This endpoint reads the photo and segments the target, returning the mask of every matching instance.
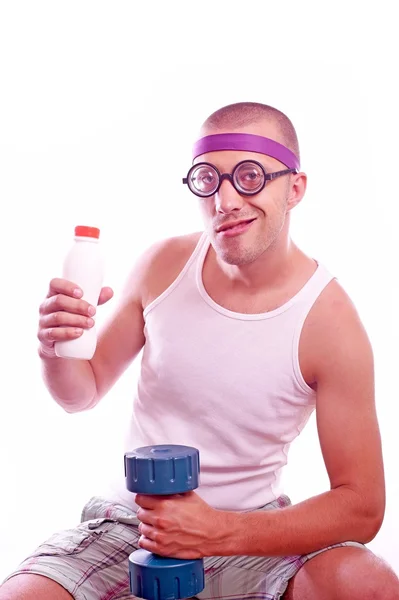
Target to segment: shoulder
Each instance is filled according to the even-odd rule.
[[[339,372],[345,363],[349,366],[353,360],[363,360],[372,366],[372,349],[368,335],[355,304],[347,292],[337,280],[333,279],[322,292],[307,316],[303,329],[300,342],[300,355],[304,378],[309,385],[317,384],[318,379],[326,373]]]
[[[162,268],[166,266],[172,261],[186,261],[191,255],[201,238],[202,232],[195,232],[189,234],[167,238],[159,241],[150,246],[142,255],[142,259],[148,266],[155,267],[161,266]]]
[[[146,250],[142,254],[134,267],[131,277],[134,281],[134,284],[140,295],[141,306],[144,308],[155,299],[173,283],[193,253],[201,237],[202,232],[196,232],[185,235],[173,237],[161,240],[153,244]]]

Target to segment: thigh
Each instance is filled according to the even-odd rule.
[[[26,574],[19,574],[7,580],[0,588],[0,600],[35,600],[39,598],[42,600],[73,600],[73,596],[66,591],[64,587],[60,585],[53,580],[40,575]]]
[[[130,598],[128,557],[131,552],[138,548],[138,521],[127,509],[125,514],[122,508],[114,509],[110,504],[107,508],[107,517],[92,518],[81,523],[75,528],[57,533],[35,550],[6,580],[11,582],[12,578],[21,575],[20,583],[24,574],[40,575],[57,583],[73,597],[79,600],[114,600]]]
[[[326,549],[307,555],[303,555],[279,557],[240,556],[232,557],[214,557],[205,559],[205,588],[197,597],[201,600],[218,600],[236,598],[252,600],[277,600],[281,598],[287,599],[285,594],[290,582],[310,559],[328,551]],[[354,547],[358,550],[365,549],[363,545],[356,542],[348,542],[339,544],[328,548]],[[311,600],[305,596],[306,600]]]
[[[233,557],[219,557],[205,558],[205,589],[196,597],[200,600],[219,600],[236,598],[242,600],[246,599],[255,600],[274,600],[282,597],[288,582],[288,574],[292,566],[292,557],[285,558],[279,557],[235,556]]]

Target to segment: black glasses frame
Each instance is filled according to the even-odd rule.
[[[298,169],[287,169],[275,172],[269,173],[266,172],[262,164],[254,160],[243,160],[236,164],[231,174],[227,173],[221,173],[213,164],[206,162],[199,162],[192,166],[189,170],[186,177],[182,179],[182,184],[187,184],[191,192],[199,197],[204,198],[210,197],[216,194],[219,190],[222,183],[225,179],[228,179],[233,187],[240,195],[251,196],[258,194],[263,190],[267,182],[275,179],[281,176],[293,173],[298,173]],[[247,192],[237,188],[235,184],[234,177],[237,169],[244,163],[249,163],[257,165],[261,170],[263,172],[264,178],[263,184],[260,189],[252,192]],[[191,171],[201,166],[208,166],[215,170],[218,176],[219,181],[216,189],[210,193],[204,194],[200,193],[191,187],[190,182],[189,184]]]

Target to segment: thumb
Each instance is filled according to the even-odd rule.
[[[100,305],[104,304],[110,300],[113,296],[114,294],[113,290],[109,287],[103,287],[101,290],[98,301],[98,305]]]

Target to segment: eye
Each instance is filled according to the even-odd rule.
[[[252,181],[251,182],[255,181],[260,178],[261,178],[261,174],[254,169],[252,170],[247,172],[242,175],[242,177],[248,181]]]
[[[210,185],[211,184],[215,181],[215,177],[213,173],[211,172],[201,172],[196,176],[196,180],[201,183],[204,184]]]
[[[253,191],[261,188],[264,182],[264,174],[261,168],[256,164],[250,162],[246,163],[243,163],[237,170],[235,174],[235,180],[239,187],[245,190],[249,191]]]
[[[218,179],[218,175],[216,171],[210,166],[206,165],[202,165],[192,171],[191,176],[191,185],[198,191],[202,193],[209,193],[212,189],[217,187]]]
[[[211,196],[218,187],[219,179],[219,175],[216,169],[212,165],[205,163],[193,167],[190,173],[188,183],[191,191],[200,196]]]

